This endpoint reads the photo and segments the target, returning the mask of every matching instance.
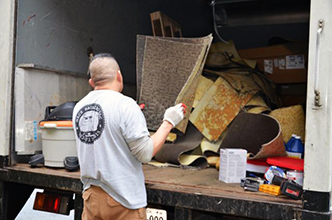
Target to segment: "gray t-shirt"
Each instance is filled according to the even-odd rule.
[[[92,91],[79,102],[76,105],[73,112],[73,124],[76,135],[77,152],[81,169],[81,180],[83,184],[84,190],[88,189],[91,185],[95,185],[99,186],[117,201],[127,208],[134,209],[144,207],[147,205],[143,171],[141,162],[133,155],[128,144],[143,137],[149,136],[144,116],[136,102],[132,99],[117,92],[109,90],[97,90]]]

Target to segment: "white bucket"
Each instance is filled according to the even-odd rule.
[[[46,122],[42,122],[40,127],[42,131],[42,137],[41,135],[42,143],[42,149],[45,161],[44,165],[51,167],[64,167],[64,162],[63,162],[65,158],[70,156],[77,157],[75,135],[73,129],[71,121],[48,121]]]

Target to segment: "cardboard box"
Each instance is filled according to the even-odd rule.
[[[306,96],[304,95],[281,95],[280,98],[281,104],[282,102],[282,107],[287,107],[295,105],[304,104],[306,103]]]
[[[266,47],[240,50],[238,52],[241,58],[249,59],[253,59],[257,60],[257,66],[260,71],[266,73],[267,77],[276,83],[305,83],[307,80],[307,72],[308,50],[308,45],[304,43],[286,43],[288,44],[283,44]]]
[[[240,183],[242,178],[246,178],[246,171],[247,155],[247,151],[243,149],[233,149],[227,148],[229,149],[221,149],[220,152],[220,163],[219,176],[219,180],[220,180],[226,183]]]
[[[306,98],[307,84],[305,83],[299,83],[295,84],[278,84],[277,86],[277,90],[280,97],[281,102],[283,107],[286,107],[301,104],[305,104],[306,102]]]
[[[279,94],[282,95],[306,95],[307,88],[307,84],[305,83],[298,83],[296,84],[278,84],[276,88]]]

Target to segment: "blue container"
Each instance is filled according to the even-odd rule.
[[[286,151],[290,151],[290,149],[293,144],[295,140],[295,137],[298,135],[292,134],[291,138],[290,138],[286,144]]]
[[[289,157],[298,158],[303,158],[304,152],[304,146],[302,142],[301,137],[297,136],[296,136],[294,140],[286,151]]]
[[[295,140],[292,144],[290,148],[290,151],[293,152],[297,152],[303,154],[304,152],[304,146],[300,137],[298,135],[297,137],[296,135]]]

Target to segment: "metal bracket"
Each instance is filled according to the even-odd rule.
[[[321,107],[322,105],[320,101],[320,92],[315,90],[314,94],[315,92],[315,100],[314,101],[315,107]]]
[[[319,76],[319,66],[320,58],[319,60],[320,52],[320,41],[321,33],[323,32],[324,24],[324,20],[320,19],[322,20],[319,20],[317,32],[316,43],[316,54],[315,61],[316,59],[315,66],[315,75],[314,94],[315,96],[314,101],[314,105],[316,108],[322,106],[320,99],[320,94],[318,86]]]

